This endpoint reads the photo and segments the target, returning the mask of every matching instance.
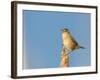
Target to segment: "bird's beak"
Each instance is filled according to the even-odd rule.
[[[63,32],[63,29],[61,29],[61,32]]]

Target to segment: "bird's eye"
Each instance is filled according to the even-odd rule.
[[[67,31],[68,31],[68,29],[64,30]]]

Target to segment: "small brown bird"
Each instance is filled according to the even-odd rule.
[[[69,53],[77,49],[82,48],[84,49],[84,47],[80,46],[72,36],[68,29],[66,28],[65,27],[62,31],[62,35],[63,47],[67,50],[68,50]]]

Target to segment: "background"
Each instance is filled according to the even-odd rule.
[[[24,50],[23,57],[24,59],[23,64],[23,68],[30,69],[38,68],[36,69],[43,68],[56,68],[60,67],[61,61],[62,42],[62,29],[67,28],[70,32],[71,34],[74,38],[79,44],[80,45],[85,47],[85,49],[78,49],[74,51],[69,55],[70,57],[69,63],[70,67],[75,67],[90,66],[91,62],[91,55],[90,48],[91,38],[90,31],[91,29],[90,24],[91,19],[90,17],[90,13],[74,12],[69,12],[45,11],[37,10],[39,11],[29,10],[24,10],[23,13],[23,27],[24,25],[23,32],[23,36],[24,34],[23,41],[23,52]]]
[[[10,78],[11,64],[11,0],[0,0],[0,80],[15,80],[13,79]],[[80,75],[67,76],[53,77],[35,78],[31,78],[21,79],[22,80],[100,80],[100,70],[99,68],[99,73],[97,74]],[[100,5],[100,1],[98,0],[92,1],[94,0],[82,0],[84,1],[78,0],[31,0],[29,1],[40,2],[45,2],[56,3],[73,4],[88,5],[94,5],[98,6],[98,10],[100,10],[99,5]],[[99,48],[100,44],[100,37],[98,37],[98,48]],[[99,58],[100,56],[99,51],[100,53],[99,49],[98,50],[98,56]],[[98,28],[98,34],[100,34],[99,29],[99,27]],[[98,62],[98,67],[100,67],[100,63]],[[99,15],[98,15],[98,21],[100,17]],[[100,11],[98,11],[98,14],[100,13]],[[99,62],[100,60],[98,57],[98,60]],[[23,0],[25,1],[27,0]],[[98,25],[99,26],[99,23]]]

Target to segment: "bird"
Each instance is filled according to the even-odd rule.
[[[80,48],[85,49],[84,47],[79,45],[76,40],[75,40],[70,32],[67,28],[63,28],[65,29],[62,29],[62,42],[63,48],[65,48],[68,52],[69,53],[70,53],[75,50]]]

